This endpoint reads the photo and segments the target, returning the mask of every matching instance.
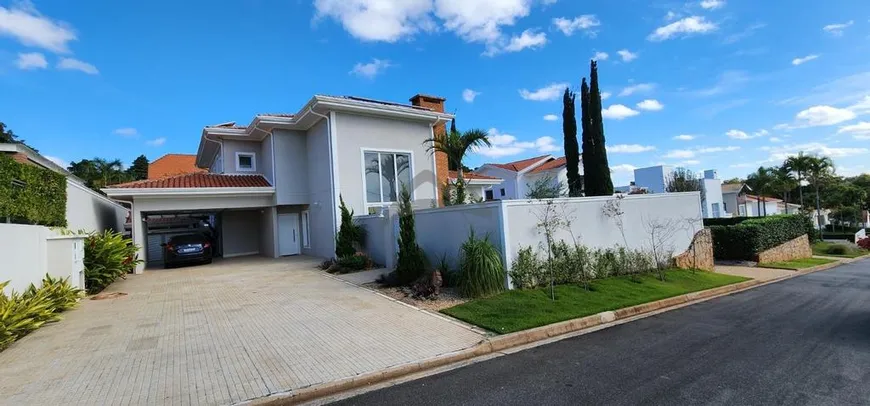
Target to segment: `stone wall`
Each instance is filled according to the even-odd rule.
[[[812,257],[812,252],[807,234],[770,249],[762,252],[757,255],[757,262],[762,263],[780,262]]]
[[[699,269],[707,271],[714,271],[714,259],[712,234],[710,230],[706,228],[696,233],[687,251],[674,258],[676,267],[684,269]]]

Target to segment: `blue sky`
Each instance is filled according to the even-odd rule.
[[[459,129],[478,128],[490,130],[498,145],[469,157],[468,166],[513,160],[545,153],[561,154],[561,119],[548,121],[546,115],[561,115],[561,92],[565,85],[577,89],[592,57],[598,58],[602,90],[611,95],[604,101],[609,157],[617,185],[631,180],[631,168],[663,163],[682,165],[697,170],[716,168],[722,177],[741,176],[760,165],[770,165],[799,150],[831,155],[844,175],[869,171],[870,97],[870,2],[859,0],[806,1],[706,0],[681,1],[457,0],[352,0],[203,2],[0,1],[0,120],[45,154],[63,162],[98,156],[129,161],[141,153],[153,159],[167,153],[195,153],[202,126],[228,121],[247,123],[257,112],[294,112],[314,94],[355,95],[403,102],[417,92],[447,97],[449,110],[457,113]]]

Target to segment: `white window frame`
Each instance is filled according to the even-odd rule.
[[[380,202],[368,203],[367,198],[366,171],[366,164],[365,153],[375,153],[400,154],[409,155],[409,169],[411,173],[411,202],[416,201],[416,187],[414,187],[415,169],[414,164],[415,160],[413,151],[378,148],[362,147],[360,150],[360,157],[362,185],[362,196],[365,207],[383,207],[399,203],[397,202]],[[381,186],[381,197],[383,197],[383,183],[379,182]],[[394,167],[394,173],[398,173],[397,168]],[[435,183],[437,183],[437,179],[434,179]],[[380,160],[380,155],[377,156]]]
[[[254,152],[244,152],[240,151],[235,153],[235,167],[237,172],[257,172],[256,153]],[[239,163],[239,159],[243,156],[249,156],[251,159],[251,164],[252,162],[251,168],[242,168]]]
[[[301,217],[302,229],[301,233],[302,247],[305,248],[310,248],[310,214],[309,210],[305,210],[301,212]]]

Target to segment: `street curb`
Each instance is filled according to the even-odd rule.
[[[864,258],[860,257],[855,259],[840,261],[809,268],[767,281],[751,280],[706,290],[681,295],[656,301],[551,324],[526,330],[486,338],[474,346],[424,360],[396,366],[385,369],[291,391],[273,394],[241,403],[247,405],[294,405],[414,374],[479,357],[488,355],[560,336],[613,324],[620,320],[629,319],[653,312],[660,313],[743,291],[854,262]]]

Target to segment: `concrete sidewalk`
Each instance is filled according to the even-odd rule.
[[[127,292],[128,296],[102,301],[84,300],[79,308],[65,314],[63,321],[43,327],[0,353],[0,405],[57,404],[226,405],[330,382],[442,355],[475,346],[484,336],[456,322],[411,307],[322,274],[315,259],[295,257],[286,259],[240,258],[205,266],[146,272],[113,284],[107,291]]]
[[[795,274],[795,271],[789,270],[758,267],[739,266],[715,265],[715,272],[725,274],[744,277],[758,280],[764,282]]]

